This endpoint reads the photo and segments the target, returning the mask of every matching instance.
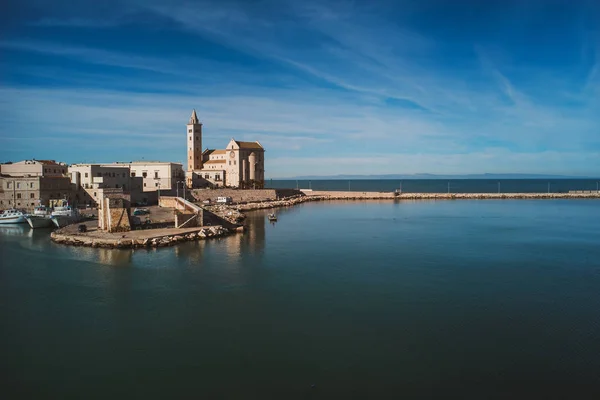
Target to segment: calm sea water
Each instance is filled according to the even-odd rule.
[[[266,187],[275,188],[294,188],[320,190],[345,191],[383,191],[390,192],[400,188],[403,192],[412,193],[494,193],[500,192],[507,193],[544,193],[548,192],[555,193],[568,192],[572,190],[592,190],[597,191],[600,187],[600,178],[596,179],[501,179],[497,180],[487,179],[414,179],[401,180],[383,179],[379,180],[373,179],[339,180],[266,180]]]
[[[310,203],[278,211],[279,221],[270,225],[262,212],[252,213],[247,234],[153,250],[109,250],[66,247],[50,243],[46,232],[17,227],[0,227],[0,328],[3,392],[11,398],[260,398],[475,398],[600,398],[600,200],[483,201]]]

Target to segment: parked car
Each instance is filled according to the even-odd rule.
[[[231,204],[232,202],[232,198],[230,197],[217,197],[217,198],[216,202],[220,204]]]

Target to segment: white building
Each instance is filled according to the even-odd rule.
[[[160,189],[162,191],[176,191],[178,182],[185,182],[185,176],[182,165],[183,164],[170,162],[146,161],[135,161],[137,162],[108,164],[102,164],[107,167],[113,165],[120,166],[129,165],[131,177],[143,177],[143,191],[156,191]]]

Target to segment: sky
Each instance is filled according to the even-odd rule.
[[[530,0],[313,1],[270,0],[169,1],[143,0],[67,1],[9,0],[0,16],[0,162],[50,158],[69,163],[156,160],[186,163],[186,124],[194,108],[203,124],[203,147],[223,148],[229,140],[258,141],[266,148],[265,174],[267,179],[305,175],[430,173],[435,174],[525,173],[600,176],[600,2],[595,0]]]

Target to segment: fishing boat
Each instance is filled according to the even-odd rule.
[[[25,217],[27,222],[33,229],[40,228],[49,228],[53,226],[53,223],[51,219],[51,211],[47,206],[41,205],[34,208],[34,213],[29,215]]]
[[[27,214],[23,213],[21,210],[13,209],[9,209],[0,213],[0,224],[14,224],[27,223],[25,218]]]
[[[272,214],[268,214],[268,217],[267,215],[269,221],[277,221],[277,217],[275,213],[270,213]]]
[[[50,218],[51,220],[57,228],[61,228],[67,225],[76,223],[83,219],[82,217],[77,209],[70,206],[65,200],[61,206],[55,206]]]

